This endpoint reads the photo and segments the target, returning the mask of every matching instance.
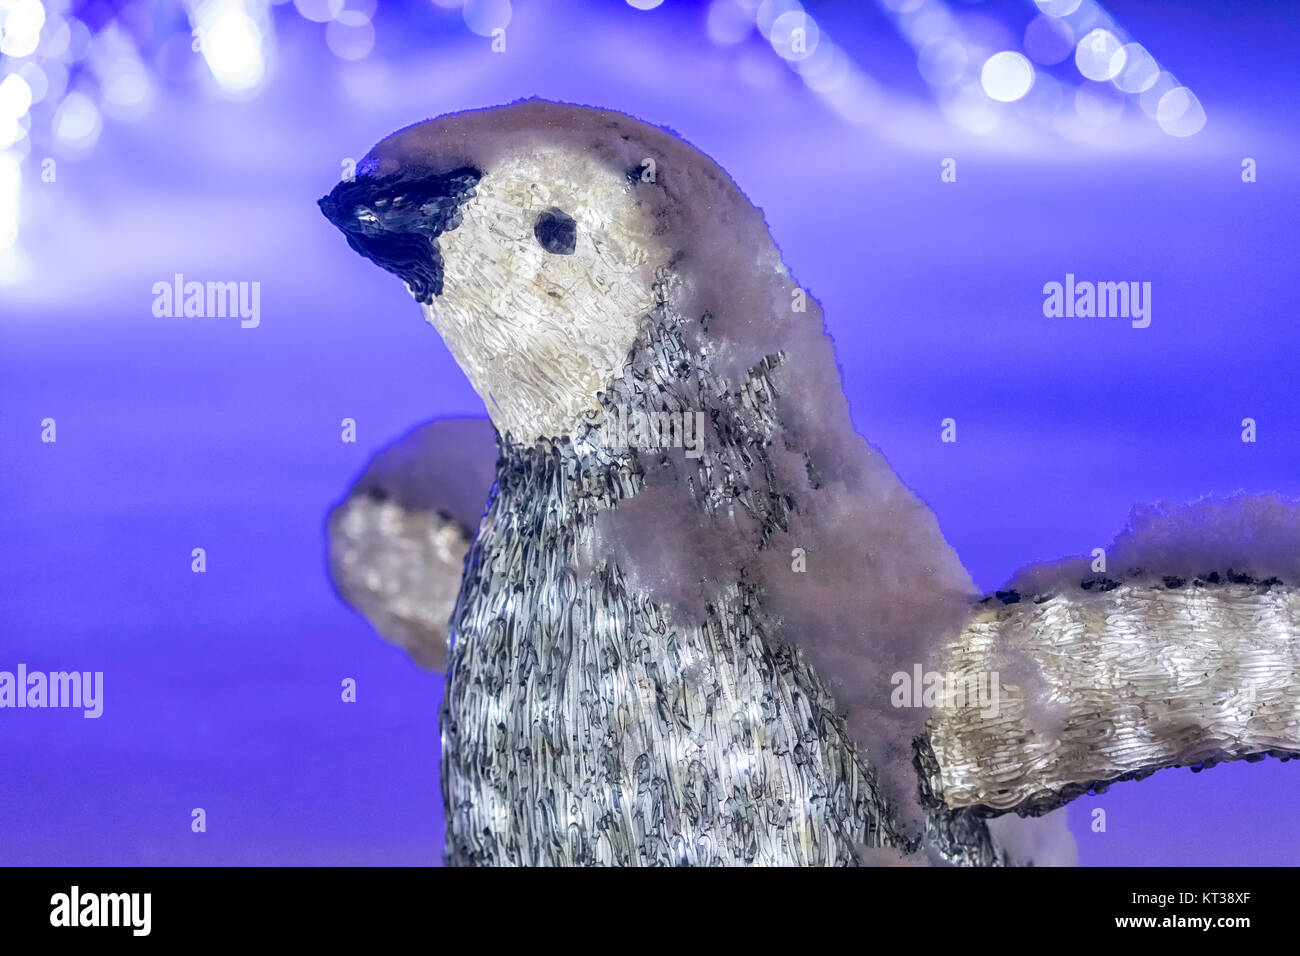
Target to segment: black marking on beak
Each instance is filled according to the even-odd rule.
[[[475,195],[475,188],[482,175],[477,168],[466,166],[439,175],[415,170],[385,177],[362,176],[340,183],[317,203],[326,217],[343,232],[352,249],[404,280],[418,302],[429,303],[443,291],[443,263],[437,237],[461,225],[461,205]]]

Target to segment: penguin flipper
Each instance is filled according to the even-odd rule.
[[[337,593],[375,628],[382,638],[405,649],[420,667],[441,671],[446,663],[448,624],[459,590],[465,557],[494,483],[497,457],[495,431],[487,417],[438,419],[418,426],[376,454],[328,519],[329,571]]]
[[[1026,569],[1009,588],[983,600],[950,651],[948,672],[985,691],[977,703],[940,708],[929,727],[948,807],[977,807],[1036,816],[1117,781],[1141,779],[1165,767],[1188,766],[1195,770],[1229,760],[1300,757],[1300,505],[1272,496],[1211,497],[1179,510],[1161,506],[1135,511],[1130,527],[1108,550],[1112,571],[1099,572],[1085,559]]]

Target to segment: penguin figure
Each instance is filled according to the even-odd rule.
[[[484,865],[840,865],[942,862],[970,865],[1068,861],[1072,845],[1057,808],[1080,794],[1171,765],[1300,753],[1300,701],[1291,688],[1300,671],[1300,510],[1277,499],[1219,500],[1155,521],[1161,532],[1116,541],[1125,571],[1102,574],[1070,562],[1026,572],[1023,583],[982,600],[928,508],[853,429],[819,304],[789,276],[760,213],[718,165],[672,133],[609,110],[533,100],[426,121],[387,137],[319,205],[356,251],[403,280],[484,401],[497,444],[495,480],[476,528],[463,480],[485,472],[487,425],[428,426],[378,460],[331,519],[332,569],[341,592],[388,637],[447,674],[441,724],[447,863]],[[1179,535],[1205,543],[1203,522],[1224,513],[1267,528],[1279,545],[1261,552],[1259,527],[1229,529],[1218,551],[1152,550]]]

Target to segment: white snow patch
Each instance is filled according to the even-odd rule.
[[[1082,557],[1030,565],[1016,574],[1009,586],[1023,595],[1043,594],[1079,586],[1082,580],[1099,577],[1157,583],[1166,575],[1186,580],[1216,572],[1222,576],[1229,570],[1261,580],[1276,577],[1289,584],[1300,584],[1300,503],[1274,494],[1250,495],[1240,492],[1229,495],[1209,495],[1186,505],[1158,503],[1133,508],[1125,529],[1106,550],[1107,570],[1103,575],[1090,570],[1091,559]]]

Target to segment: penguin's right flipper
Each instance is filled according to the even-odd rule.
[[[331,513],[328,523],[329,570],[338,594],[372,624],[381,637],[404,648],[420,666],[441,671],[446,663],[448,624],[459,590],[465,556],[473,539],[493,485],[497,456],[495,432],[487,417],[439,419],[419,426],[374,456],[345,499]]]
[[[1024,570],[1007,588],[984,600],[967,623],[946,665],[957,693],[931,720],[931,738],[947,806],[1037,815],[1117,781],[1140,779],[1168,766],[1204,767],[1229,760],[1300,757],[1300,504],[1272,496],[1211,497],[1184,508],[1155,507],[1136,511],[1126,532],[1103,554]]]

